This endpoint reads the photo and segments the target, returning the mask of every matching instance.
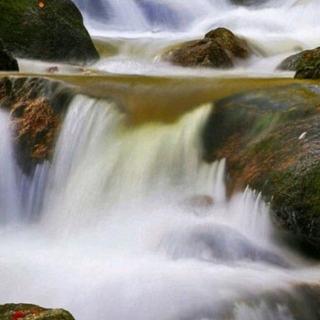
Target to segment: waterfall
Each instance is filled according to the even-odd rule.
[[[0,110],[0,155],[1,153],[0,162],[0,210],[1,214],[0,219],[0,224],[10,222],[14,223],[18,221],[19,217],[20,206],[18,194],[18,190],[16,178],[16,169],[14,163],[13,150],[13,146],[11,132],[9,124],[9,117],[4,111]]]
[[[242,62],[238,61],[236,67],[229,72],[233,74],[258,74],[269,75],[274,73],[280,63],[288,56],[305,49],[311,49],[318,46],[320,29],[317,13],[320,9],[320,2],[316,0],[299,1],[293,0],[279,1],[275,0],[253,1],[257,4],[247,6],[233,4],[231,0],[200,0],[196,1],[174,0],[76,0],[84,16],[84,21],[92,36],[96,38],[105,45],[104,49],[108,54],[92,67],[102,72],[144,74],[199,75],[199,70],[184,68],[176,68],[161,61],[161,55],[173,46],[188,40],[201,39],[210,30],[220,27],[225,27],[231,30],[237,35],[246,39],[255,53],[252,58]],[[217,70],[201,70],[202,75],[220,75]]]
[[[265,37],[288,34],[296,36],[310,37],[310,27],[318,28],[317,13],[320,7],[318,0],[293,0],[279,1],[275,0],[263,1],[256,1],[257,5],[247,7],[233,4],[228,0],[217,1],[213,0],[199,0],[195,2],[180,0],[93,0],[76,0],[85,17],[86,23],[93,34],[107,35],[115,31],[121,31],[122,36],[136,32],[151,32],[156,33],[170,31],[170,33],[185,32],[195,34],[202,34],[212,28],[219,26],[229,27],[236,32],[252,37]]]
[[[6,217],[16,217],[20,223],[6,219],[6,226],[1,225],[0,303],[11,301],[28,301],[50,307],[58,306],[67,308],[80,320],[96,318],[124,320],[175,319],[214,319],[228,311],[236,319],[288,319],[281,310],[272,312],[262,303],[256,307],[237,303],[252,296],[280,290],[291,293],[292,284],[311,283],[320,273],[312,268],[307,269],[307,263],[273,242],[268,208],[256,194],[249,189],[228,200],[225,189],[225,161],[221,159],[212,164],[204,163],[201,158],[201,131],[210,111],[210,105],[203,105],[184,115],[174,123],[148,123],[132,126],[117,104],[111,100],[99,100],[76,94],[70,104],[61,129],[52,163],[44,163],[36,168],[30,178],[17,171],[13,154],[13,144],[10,138],[9,117],[3,110],[0,114],[1,148],[0,168],[1,172],[0,189],[5,196],[0,198]],[[17,208],[18,203],[25,204]]]

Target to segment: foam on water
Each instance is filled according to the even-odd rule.
[[[224,184],[225,162],[221,160],[209,165],[201,160],[200,133],[210,111],[210,105],[204,105],[180,118],[175,124],[147,123],[134,128],[128,125],[126,117],[114,102],[94,99],[78,95],[71,103],[58,140],[53,163],[40,165],[29,180],[28,206],[20,211],[20,224],[16,226],[8,221],[1,226],[0,259],[0,302],[30,302],[47,306],[68,308],[79,320],[96,318],[124,320],[175,319],[215,319],[240,300],[278,289],[289,290],[296,283],[312,283],[320,277],[318,269],[307,269],[307,263],[291,254],[284,248],[274,243],[267,207],[250,189],[228,201]],[[1,158],[0,165],[1,173],[13,175],[14,171],[10,139],[5,139],[1,145],[1,154],[7,154],[9,158]],[[235,319],[243,319],[245,313],[251,319],[261,319],[253,316],[265,311],[235,307]],[[10,183],[0,185],[19,204],[21,192],[13,190],[14,179],[10,177]],[[8,116],[1,112],[0,127],[8,128]],[[283,320],[282,313],[275,313],[273,319]],[[7,205],[9,215],[15,214],[15,209]]]
[[[120,73],[149,74],[171,74],[175,73],[190,75],[199,74],[200,70],[177,69],[165,64],[158,64],[157,57],[163,52],[165,48],[179,42],[202,37],[209,30],[219,27],[227,27],[235,33],[248,39],[257,54],[254,58],[237,66],[233,73],[240,74],[254,74],[267,75],[276,72],[277,65],[286,57],[300,50],[317,47],[319,43],[320,28],[317,13],[320,9],[320,4],[318,0],[298,1],[291,0],[283,1],[265,1],[261,4],[249,7],[232,5],[229,1],[215,1],[203,0],[194,2],[179,0],[170,1],[148,0],[139,1],[131,0],[118,1],[108,0],[97,0],[100,6],[106,7],[104,14],[99,11],[99,15],[93,14],[89,7],[94,7],[91,1],[82,0],[81,3],[86,23],[92,35],[102,37],[107,42],[120,38],[127,39],[126,45],[119,44],[119,52],[115,56],[101,61],[94,67],[101,71]],[[219,73],[209,72],[209,76],[219,76]],[[201,70],[201,74],[207,74]]]

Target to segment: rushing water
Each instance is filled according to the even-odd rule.
[[[5,161],[0,163],[1,178],[5,172],[5,183],[0,179],[1,190],[6,191],[5,212],[18,216],[14,221],[2,221],[0,251],[0,302],[24,301],[50,306],[61,306],[67,308],[79,319],[168,319],[219,319],[226,312],[235,319],[295,319],[285,303],[274,311],[263,299],[255,305],[246,304],[243,300],[279,290],[290,292],[296,284],[314,282],[320,272],[309,267],[307,263],[273,241],[274,232],[269,218],[267,206],[250,189],[227,200],[225,193],[224,180],[225,165],[223,160],[208,165],[201,160],[201,130],[210,110],[210,105],[203,105],[171,124],[149,123],[133,127],[128,125],[126,117],[114,102],[89,98],[79,95],[73,99],[61,130],[52,164],[44,164],[36,168],[33,176],[28,178],[22,175],[14,164],[8,116],[2,112],[0,119],[1,136],[0,151]],[[25,204],[16,208],[17,203]]]
[[[92,35],[97,37],[117,48],[118,52],[110,57],[105,58],[92,68],[115,73],[156,74],[199,74],[199,70],[176,68],[159,61],[159,56],[168,46],[191,39],[203,37],[206,32],[217,27],[227,27],[237,34],[246,38],[256,51],[256,55],[249,60],[238,64],[237,68],[231,71],[232,74],[252,74],[267,75],[274,74],[277,66],[285,57],[300,50],[317,47],[319,43],[320,26],[318,22],[318,13],[320,9],[320,2],[316,0],[287,0],[283,1],[275,0],[264,1],[260,0],[255,2],[261,4],[252,6],[241,6],[233,5],[227,0],[200,0],[196,1],[174,0],[124,0],[120,1],[108,0],[76,0],[84,14],[86,24]],[[205,71],[200,74],[217,75],[217,70]],[[289,74],[277,72],[280,76]]]
[[[91,34],[103,46],[102,59],[90,68],[92,72],[107,72],[125,74],[177,75],[192,76],[196,75],[215,76],[227,75],[292,76],[290,72],[281,72],[275,69],[282,60],[292,54],[304,49],[314,48],[318,46],[320,41],[320,26],[318,22],[318,13],[320,9],[320,2],[316,0],[271,0],[267,1],[257,0],[260,5],[246,6],[232,5],[229,0],[199,0],[195,1],[179,0],[75,0],[84,15],[85,23]],[[202,38],[207,31],[219,27],[227,27],[238,35],[247,39],[256,54],[249,60],[238,62],[236,68],[229,71],[208,70],[176,67],[161,61],[161,54],[173,45],[192,39]],[[40,72],[47,69],[51,66],[21,60],[20,65],[22,71]],[[71,66],[59,66],[60,72],[69,73],[80,71]]]
[[[127,320],[219,320],[223,319],[250,320],[317,320],[310,296],[298,296],[297,286],[319,284],[320,269],[276,241],[276,231],[272,226],[268,207],[254,191],[247,189],[229,199],[225,189],[225,160],[220,158],[210,165],[202,160],[201,131],[211,109],[211,105],[201,105],[170,123],[150,121],[137,125],[130,124],[127,114],[112,100],[95,99],[77,94],[70,104],[60,132],[52,162],[38,165],[31,176],[26,176],[16,163],[9,116],[5,111],[0,111],[0,254],[0,302],[29,302],[51,307],[63,307],[69,310],[80,320],[98,319]],[[224,0],[76,0],[83,13],[90,32],[106,45],[115,47],[115,54],[103,56],[91,69],[105,72],[166,75],[194,75],[221,76],[221,72],[178,68],[159,62],[159,54],[169,45],[200,36],[213,27],[224,26],[245,37],[255,46],[257,55],[244,65],[239,65],[231,74],[275,74],[274,68],[282,58],[300,48],[315,47],[319,41],[318,0],[265,1],[258,6],[241,7]],[[21,60],[22,69],[40,72],[48,65]],[[67,72],[76,70],[66,65]]]

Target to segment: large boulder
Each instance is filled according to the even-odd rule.
[[[208,162],[221,158],[226,158],[228,175],[227,184],[230,193],[242,189],[248,185],[261,192],[266,200],[270,203],[275,220],[282,229],[288,231],[298,239],[313,245],[316,249],[320,251],[320,86],[316,85],[297,84],[293,85],[246,92],[224,99],[216,103],[215,107],[203,131],[204,157]]]
[[[229,68],[233,67],[237,59],[245,59],[250,57],[251,51],[247,42],[243,39],[235,35],[229,30],[225,28],[218,28],[209,32],[205,35],[204,39],[187,42],[177,47],[173,48],[166,53],[163,58],[168,61],[172,62],[174,64],[189,67],[200,67],[223,68]]]
[[[16,59],[13,57],[11,53],[10,53],[6,50],[5,49],[1,40],[0,41],[0,71],[19,71],[18,63]]]
[[[281,63],[278,67],[278,69],[283,70],[296,71],[295,78],[302,79],[320,79],[320,47],[312,50],[306,50],[296,54],[290,56],[283,61]]]
[[[43,60],[85,64],[98,59],[98,54],[88,33],[84,26],[81,13],[71,0],[46,0],[41,2],[45,5],[40,7],[37,0],[11,0],[9,1],[0,1],[0,37],[3,40],[5,47],[17,57]]]
[[[19,320],[17,319],[24,320],[22,319],[31,320],[74,320],[73,316],[67,311],[62,309],[48,309],[40,307],[36,305],[28,304],[6,304],[4,305],[0,305],[0,320]]]
[[[26,173],[30,173],[35,166],[37,164],[47,160],[51,160],[53,153],[56,140],[64,114],[73,96],[72,89],[62,83],[38,78],[22,78],[14,79],[4,78],[0,80],[0,108],[7,109],[11,116],[16,153],[17,160],[22,170]]]

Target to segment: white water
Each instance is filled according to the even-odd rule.
[[[169,45],[196,38],[202,38],[207,31],[217,27],[227,27],[237,34],[247,39],[256,51],[256,55],[248,61],[240,63],[236,68],[228,73],[237,74],[291,76],[291,73],[287,73],[276,71],[277,65],[285,58],[299,50],[319,47],[320,39],[320,25],[318,21],[318,13],[320,9],[320,1],[313,0],[260,1],[261,5],[248,7],[232,5],[228,0],[203,0],[199,1],[171,0],[77,0],[85,17],[85,22],[91,34],[117,46],[119,50],[117,55],[107,58],[103,58],[93,69],[115,73],[154,74],[170,74],[220,76],[221,72],[214,70],[207,71],[173,67],[159,61],[158,57]],[[119,44],[119,38],[124,40]]]
[[[237,303],[251,296],[257,297],[268,291],[289,290],[296,283],[312,283],[320,277],[320,273],[273,242],[273,231],[268,216],[268,209],[249,189],[227,201],[224,187],[224,160],[209,165],[201,162],[200,131],[211,107],[205,105],[182,117],[178,122],[171,124],[148,123],[138,127],[128,127],[125,117],[113,102],[99,101],[81,96],[76,96],[70,106],[61,131],[52,165],[45,164],[36,170],[33,179],[29,181],[28,205],[21,208],[19,224],[2,221],[0,249],[0,302],[29,302],[51,307],[64,307],[71,311],[78,320],[101,319],[133,320],[220,319],[218,315],[227,306],[236,319],[295,319],[290,316],[284,318],[282,312],[287,306],[279,306],[279,311],[272,311],[263,304],[253,307]],[[8,175],[9,184],[0,184],[8,196],[5,213],[15,215],[14,202],[21,198],[21,187],[17,189],[14,182],[14,170],[7,115],[1,112],[0,128],[4,128],[1,137],[6,137],[0,145],[1,160],[0,164],[1,176]],[[196,204],[194,196],[212,196],[215,205]]]

